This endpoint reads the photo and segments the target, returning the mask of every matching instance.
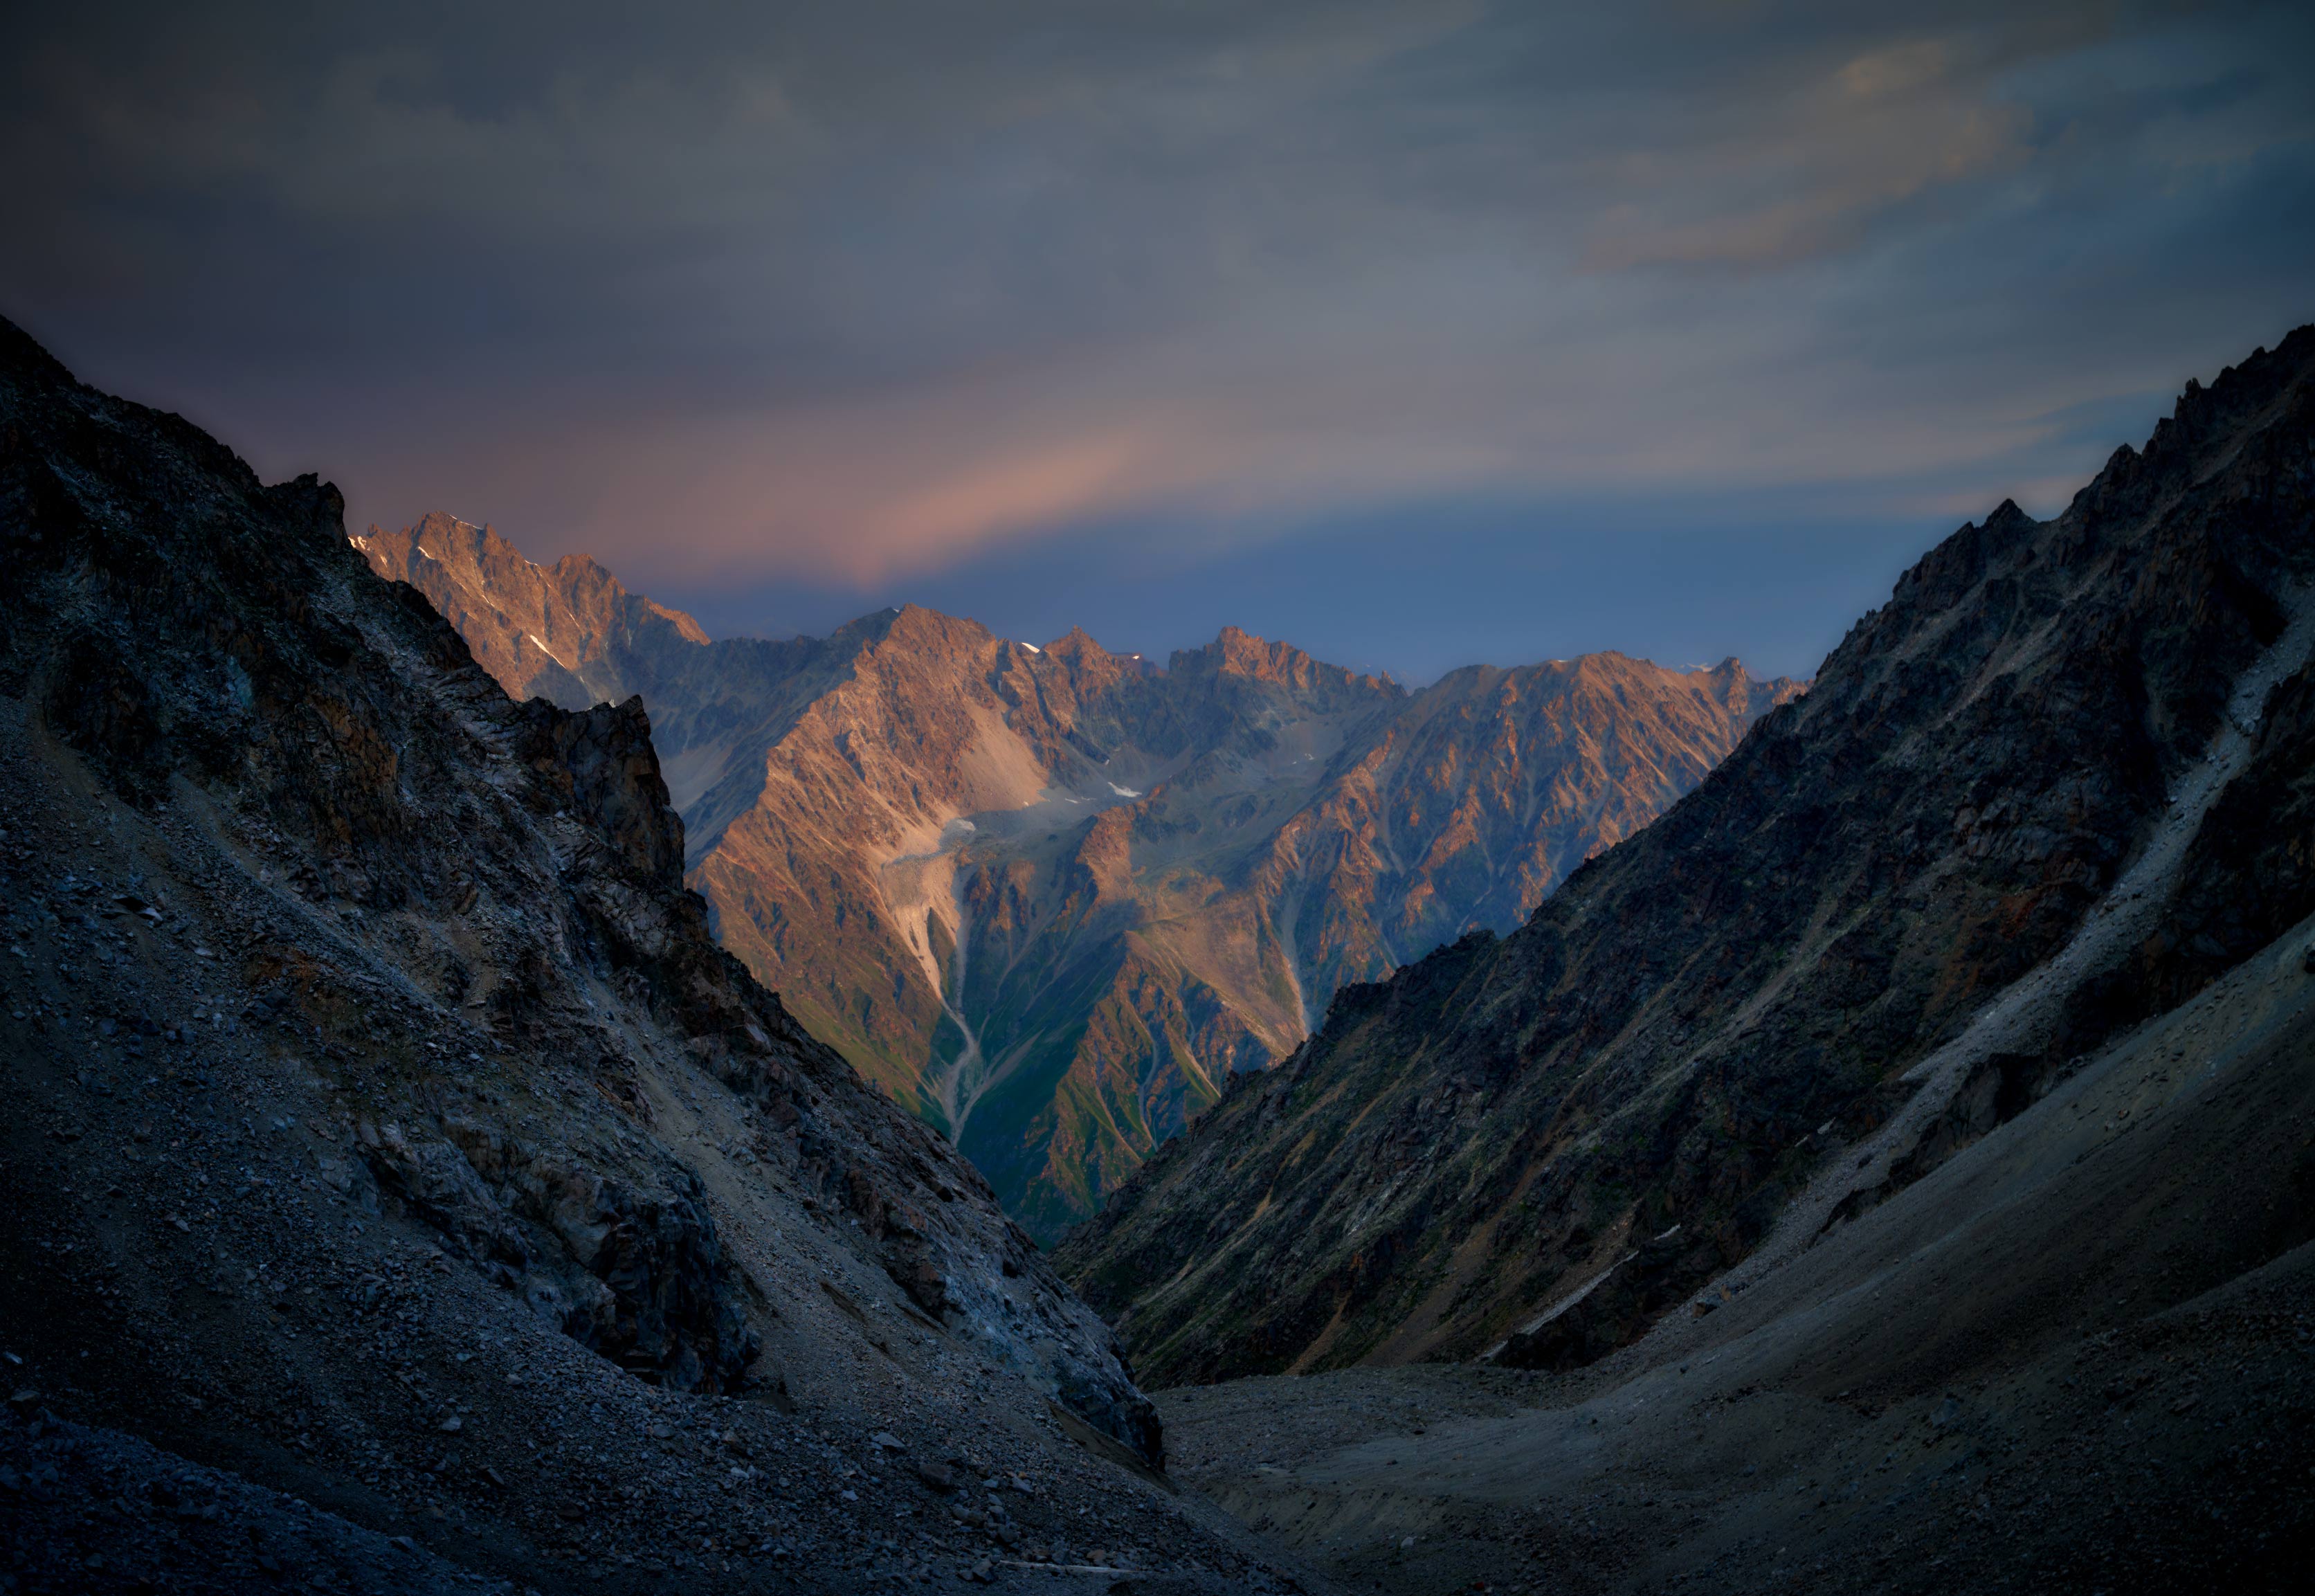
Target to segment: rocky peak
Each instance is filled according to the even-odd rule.
[[[1113,693],[1124,682],[1159,673],[1163,670],[1135,656],[1113,654],[1081,627],[1072,627],[1069,632],[1045,646],[1042,658],[1063,673],[1075,697],[1090,700]]]
[[[693,617],[629,592],[608,571],[586,554],[567,554],[550,568],[530,561],[493,528],[431,511],[409,528],[389,533],[373,526],[354,545],[379,574],[419,587],[459,630],[487,670],[519,696],[535,694],[570,707],[629,696],[666,669],[665,655],[707,645],[708,636]]]
[[[1120,657],[1113,655],[1080,625],[1071,627],[1068,633],[1046,644],[1045,651],[1050,656],[1061,661],[1075,661],[1113,660]]]
[[[922,656],[955,660],[979,656],[994,646],[995,635],[976,620],[951,616],[911,602],[898,607],[879,642],[883,648],[907,650]]]
[[[1318,662],[1303,651],[1290,644],[1265,641],[1233,625],[1226,625],[1213,643],[1198,651],[1177,651],[1172,657],[1168,669],[1185,676],[1228,676],[1286,688],[1335,702],[1355,696],[1377,697],[1403,696],[1403,689],[1386,679]]]

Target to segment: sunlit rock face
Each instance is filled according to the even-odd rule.
[[[1104,1195],[1243,1072],[1288,1056],[1344,983],[1374,980],[1472,929],[1512,930],[1583,859],[1637,830],[1705,775],[1794,683],[1754,681],[1735,663],[1682,672],[1609,653],[1509,669],[1473,666],[1415,693],[1234,630],[1162,664],[1106,651],[1079,630],[1041,648],[915,606],[864,618],[824,640],[707,642],[691,619],[626,591],[582,556],[538,567],[491,530],[438,515],[360,545],[377,569],[427,591],[507,687],[576,706],[640,692],[691,838],[688,870],[727,946],[866,1076],[953,1136],[1033,1232],[1048,1240],[1095,1210]]]

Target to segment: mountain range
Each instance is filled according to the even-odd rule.
[[[572,562],[546,573],[454,522],[496,565],[475,650],[417,585],[382,578],[316,478],[270,484],[189,422],[94,392],[0,322],[0,1583],[22,1592],[976,1589],[1250,1592],[2298,1591],[2315,1538],[2315,327],[2221,373],[2046,521],[2007,504],[1931,549],[1798,693],[1728,670],[1672,680],[1736,722],[1756,693],[1780,700],[1658,817],[1593,848],[1505,935],[1437,906],[1529,889],[1420,862],[1513,856],[1510,769],[1536,775],[1542,680],[1615,702],[1566,723],[1578,771],[1643,772],[1613,658],[1490,674],[1429,700],[1237,634],[1158,668],[1068,638],[1036,650],[924,611],[888,613],[823,640],[724,644]],[[936,989],[966,1042],[996,1034],[999,1011],[956,1004],[989,963],[1044,934],[1154,962],[1167,947],[1158,891],[1205,874],[1257,909],[1304,1007],[1337,957],[1325,1017],[1269,1068],[1241,1068],[1048,1255],[927,1115],[983,1116],[856,1069],[723,947],[677,800],[742,832],[785,779],[798,852],[750,923],[767,937],[842,873],[812,847],[885,835],[838,928],[921,903]],[[690,755],[661,761],[643,696],[575,708],[507,692],[492,671],[592,699],[641,636],[689,679],[664,714]],[[1250,858],[1322,895],[1287,913]]]
[[[438,514],[357,540],[374,570],[424,591],[509,693],[579,708],[641,695],[687,835],[687,877],[708,902],[719,938],[812,1030],[902,1104],[949,1134],[1039,1240],[1058,1237],[1240,1075],[1291,1055],[1344,984],[1372,980],[1472,930],[1514,928],[1586,857],[1633,834],[1699,781],[1797,683],[1753,680],[1736,663],[1679,671],[1610,653],[1512,669],[1472,666],[1414,692],[1228,628],[1211,645],[1158,662],[1104,649],[1080,630],[1037,646],[915,606],[868,616],[822,639],[711,641],[691,618],[634,593],[583,555],[541,567],[491,529]]]

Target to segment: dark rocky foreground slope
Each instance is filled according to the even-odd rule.
[[[857,1588],[874,1573],[1011,1583],[1027,1560],[1138,1565],[1184,1590],[1268,1583],[1229,1525],[1155,1475],[1159,1430],[1101,1323],[1052,1276],[972,1167],[806,1033],[709,935],[641,708],[512,703],[420,593],[379,581],[346,541],[336,492],[311,478],[271,487],[191,425],[89,391],[4,322],[0,330],[0,1352],[11,1396],[0,1444],[0,1576],[26,1590],[235,1589],[279,1575],[316,1589],[458,1589],[469,1574],[554,1589]]]
[[[2304,704],[2315,560],[2315,332],[2304,330],[2186,395],[2142,452],[2123,448],[2060,518],[2038,523],[2009,504],[1935,548],[1839,646],[1807,696],[1768,715],[1706,783],[1643,834],[1583,867],[1512,936],[1471,936],[1376,985],[1345,989],[1317,1037],[1280,1068],[1248,1080],[1149,1164],[1057,1256],[1157,1382],[1481,1355],[1541,1369],[1581,1366],[1633,1341],[1666,1314],[1713,1315],[1751,1280],[1904,1190],[1963,1147],[2043,1099],[2119,1032],[2173,1007],[2315,909]],[[2254,1252],[2273,1258],[2311,1233],[2295,1175],[2267,1193],[2273,1215]]]
[[[1472,666],[1414,693],[1228,628],[1211,645],[1158,662],[1107,652],[1080,632],[1040,648],[918,607],[866,616],[824,639],[709,641],[691,619],[633,593],[581,555],[542,568],[490,529],[437,515],[358,540],[375,570],[424,590],[506,687],[577,707],[642,694],[690,834],[690,880],[709,900],[722,940],[815,1032],[958,1141],[1032,1233],[1048,1240],[1076,1221],[1237,1073],[1287,1057],[1344,982],[1372,980],[1476,927],[1511,930],[1584,857],[1636,831],[1692,786],[1794,683],[1754,681],[1735,663],[1682,672],[1609,653],[1506,669]]]

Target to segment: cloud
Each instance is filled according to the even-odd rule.
[[[844,573],[865,581],[883,577],[899,564],[953,557],[958,551],[996,536],[1082,519],[1114,506],[1131,482],[1143,443],[1129,433],[1069,440],[1015,457],[976,462],[971,468],[901,497],[865,520],[872,548],[849,562]]]
[[[1636,198],[1611,202],[1601,215],[1585,252],[1586,264],[1602,271],[1656,264],[1761,268],[1788,265],[1852,244],[1887,210],[1930,191],[2015,169],[2029,159],[2033,116],[2024,105],[2000,102],[1982,80],[1956,80],[1951,47],[1939,40],[1917,40],[1850,58],[1823,80],[1764,112],[1750,140],[1629,163]]]
[[[452,501],[521,534],[537,553],[587,545],[639,581],[785,577],[873,585],[1137,518],[1219,557],[1335,513],[1432,497],[1749,492],[1777,484],[1852,483],[1864,508],[1965,499],[1982,476],[2060,481],[2080,447],[2053,419],[2106,397],[2161,390],[2303,317],[2315,158],[2315,37],[2299,8],[2275,5],[1663,4],[1629,7],[1272,4],[1090,8],[1057,0],[968,7],[926,2],[839,7],[75,5],[12,19],[0,149],[21,189],[0,253],[0,298],[94,377],[197,412],[277,470],[323,468],[381,521]]]

